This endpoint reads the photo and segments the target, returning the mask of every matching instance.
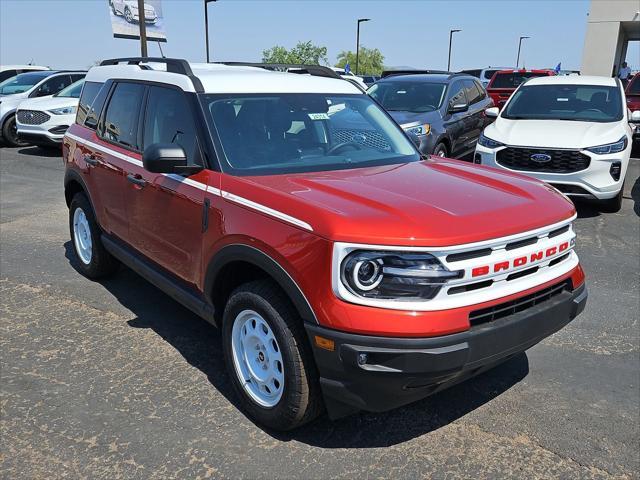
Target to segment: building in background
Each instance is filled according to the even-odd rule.
[[[617,74],[621,64],[626,58],[629,41],[640,41],[640,2],[635,0],[592,0],[590,9],[583,53],[581,73],[585,75],[594,75],[611,76]]]

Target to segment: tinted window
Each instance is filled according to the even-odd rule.
[[[103,85],[102,83],[90,82],[85,82],[81,94],[78,109],[76,120],[76,123],[83,125],[87,117],[89,110],[97,95]]]
[[[76,74],[71,74],[71,76],[72,82],[75,82],[84,78],[87,75],[84,73],[80,73]]]
[[[309,94],[220,95],[202,95],[201,100],[221,145],[225,170],[238,175],[257,175],[334,170],[403,163],[420,160],[416,150],[405,135],[374,101],[366,95],[328,95]]]
[[[510,88],[514,89],[516,88],[525,81],[530,78],[545,76],[548,74],[544,73],[524,72],[510,72],[508,73],[498,73],[492,81],[490,88]]]
[[[56,97],[75,98],[79,98],[81,93],[84,81],[79,79],[78,81],[70,85],[59,92],[55,95]]]
[[[59,75],[47,80],[40,85],[36,91],[32,95],[39,97],[44,96],[52,95],[57,93],[72,83],[70,75]]]
[[[494,74],[500,70],[493,69],[489,69],[484,71],[484,78],[488,80],[491,80]]]
[[[17,75],[18,71],[16,70],[5,70],[7,71],[0,72],[0,82],[1,82],[14,76]]]
[[[45,71],[47,72],[34,72],[19,74],[15,76],[11,77],[0,83],[0,94],[6,95],[25,92],[29,90],[38,83],[55,72]]]
[[[622,101],[619,88],[615,87],[588,85],[552,85],[524,86],[513,95],[502,115],[503,118],[516,119],[545,119],[602,122],[619,121],[622,117]]]
[[[141,84],[125,83],[117,83],[106,110],[104,124],[101,130],[102,135],[106,140],[120,144],[128,148],[135,149],[139,149],[137,138],[137,131],[140,107],[145,87]]]
[[[158,87],[150,87],[148,96],[144,130],[144,147],[157,143],[174,143],[179,145],[184,149],[190,163],[200,163],[197,153],[197,141],[192,113],[183,92],[174,89]]]
[[[388,111],[395,111],[424,112],[433,111],[439,108],[442,103],[446,86],[445,84],[415,81],[384,81],[373,85],[367,92],[372,97],[377,101]]]
[[[469,104],[473,104],[481,100],[482,96],[475,82],[471,80],[465,80],[464,85],[465,93],[468,100]]]
[[[468,103],[465,95],[465,91],[464,87],[463,82],[457,82],[452,85],[449,97],[449,102],[448,104],[450,107],[457,104],[464,104]]]
[[[475,77],[480,78],[481,70],[477,69],[473,70],[464,70],[461,72]]]
[[[640,95],[640,75],[636,75],[633,80],[631,84],[629,85],[627,93],[629,94],[636,95]]]

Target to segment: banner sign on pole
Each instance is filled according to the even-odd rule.
[[[138,0],[107,0],[109,8],[114,38],[140,39],[140,27],[138,23]],[[145,18],[147,41],[167,42],[166,33],[164,29],[164,21],[162,9],[161,0],[145,0],[144,3],[145,10],[144,14]]]

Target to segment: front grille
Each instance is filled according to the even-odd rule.
[[[42,124],[46,122],[50,119],[50,116],[44,112],[32,110],[19,110],[17,114],[17,118],[18,122],[27,125],[38,125]]]
[[[536,305],[539,305],[555,297],[564,291],[571,288],[571,280],[566,280],[562,282],[529,295],[484,309],[474,311],[470,313],[469,318],[472,327],[499,319],[528,309]]]
[[[369,130],[343,129],[333,129],[332,133],[334,144],[345,143],[355,143],[363,145],[367,147],[385,151],[391,150],[391,146],[385,138],[380,132]]]
[[[570,150],[541,149],[537,148],[524,148],[508,147],[497,152],[496,158],[497,163],[510,169],[524,171],[558,173],[570,173],[580,171],[589,167],[590,163],[590,157],[578,151]],[[548,156],[551,158],[545,161],[544,156],[538,161],[533,160],[532,157],[537,155]]]

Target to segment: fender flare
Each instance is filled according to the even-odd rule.
[[[71,169],[67,169],[64,176],[64,180],[65,200],[66,198],[66,191],[69,184],[73,181],[79,183],[87,198],[94,212],[95,210],[88,188],[81,175],[76,171]]]
[[[300,288],[286,270],[270,256],[257,248],[244,244],[231,244],[220,249],[211,260],[205,271],[204,292],[207,302],[213,305],[213,289],[217,276],[224,267],[231,262],[240,261],[249,263],[263,270],[280,286],[290,299],[303,320],[315,324],[319,324],[310,304]]]

